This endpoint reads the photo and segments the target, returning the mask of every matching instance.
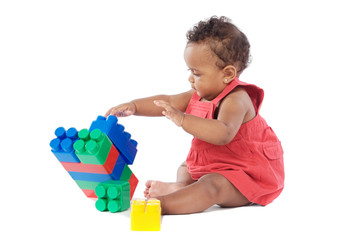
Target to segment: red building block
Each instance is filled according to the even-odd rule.
[[[82,189],[82,190],[87,197],[90,198],[97,198],[96,193],[95,195],[95,190],[86,189]]]
[[[132,174],[129,180],[130,188],[130,199],[132,199],[138,183],[139,181],[136,176],[132,173]]]

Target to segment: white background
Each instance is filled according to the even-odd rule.
[[[0,1],[1,156],[0,178],[1,190],[0,234],[2,239],[34,238],[39,239],[76,239],[169,238],[229,237],[243,239],[317,239],[329,237],[348,239],[360,239],[360,170],[361,98],[359,93],[361,49],[360,10],[357,1],[209,1],[94,1],[90,0],[26,1]],[[49,142],[54,137],[53,132],[58,126],[88,128],[97,115],[103,115],[110,107],[132,99],[162,93],[171,94],[189,90],[188,73],[183,58],[186,31],[199,21],[214,15],[226,15],[248,36],[252,49],[253,63],[241,76],[241,80],[259,85],[266,91],[261,113],[283,142],[286,176],[285,188],[280,197],[267,207],[249,207],[234,209],[221,209],[214,207],[201,214],[163,217],[161,232],[154,233],[130,232],[129,211],[115,214],[97,212],[92,200],[86,198],[50,151]],[[119,120],[139,143],[137,158],[131,168],[140,181],[135,196],[141,199],[145,181],[151,179],[174,181],[177,167],[186,157],[192,138],[165,118],[128,117]]]

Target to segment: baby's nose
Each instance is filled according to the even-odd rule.
[[[194,79],[191,73],[188,79],[190,83],[194,83]]]

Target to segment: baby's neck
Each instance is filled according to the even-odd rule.
[[[203,98],[201,98],[200,101],[203,102],[212,102]]]

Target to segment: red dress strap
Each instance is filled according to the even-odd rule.
[[[236,87],[240,85],[240,80],[239,82],[238,78],[236,78],[229,83],[226,87],[216,98],[211,101],[214,106],[217,106],[218,102],[220,101],[227,95]]]
[[[240,81],[237,77],[232,82],[228,84],[222,92],[214,99],[210,102],[204,102],[200,101],[201,97],[195,92],[192,97],[186,111],[187,114],[190,114],[205,118],[209,118],[212,119],[216,108],[217,104],[235,88],[238,86],[242,86],[247,92],[251,99],[257,114],[259,110],[263,100],[264,94],[263,90],[257,86]]]
[[[242,86],[247,92],[251,99],[255,109],[257,113],[258,113],[262,103],[264,97],[264,93],[263,89],[260,88],[255,85],[246,83],[241,81],[237,78],[235,78],[232,82],[228,84],[228,85],[219,96],[216,97],[212,102],[214,106],[217,106],[218,102],[221,100],[228,94],[236,87],[238,86]]]

